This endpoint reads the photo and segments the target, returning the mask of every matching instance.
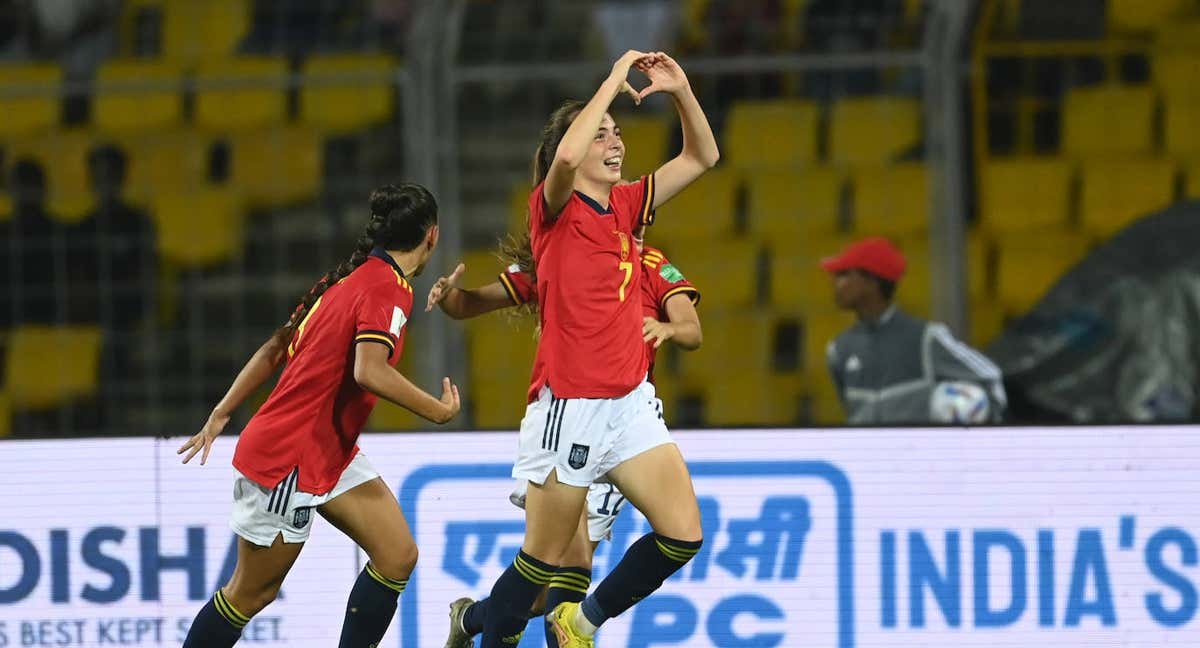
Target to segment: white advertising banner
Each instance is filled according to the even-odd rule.
[[[660,590],[602,629],[596,645],[615,647],[767,648],[1116,646],[1199,646],[1200,428],[1130,427],[680,432],[676,435],[693,472],[706,538],[702,551]],[[0,486],[5,494],[0,527],[0,646],[178,646],[193,615],[232,571],[237,547],[227,522],[232,494],[232,437],[219,441],[207,466],[179,465],[175,442],[142,439],[0,442]],[[482,597],[516,552],[522,538],[522,514],[508,503],[516,435],[509,433],[365,435],[360,445],[394,490],[417,536],[421,558],[383,647],[429,648],[445,641],[447,604],[460,596]],[[347,594],[365,558],[337,531],[320,519],[278,599],[246,628],[243,645],[325,647],[336,645]],[[625,548],[648,530],[645,520],[625,505],[610,543],[602,543],[595,558],[594,583],[612,568]],[[543,646],[540,625],[534,624],[520,646]]]

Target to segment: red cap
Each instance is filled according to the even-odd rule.
[[[851,244],[838,255],[822,259],[821,266],[827,272],[834,273],[852,270],[861,270],[895,283],[903,276],[906,266],[906,261],[900,250],[887,239],[880,237],[872,237]]]

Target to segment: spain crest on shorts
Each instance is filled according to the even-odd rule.
[[[307,526],[310,520],[311,507],[303,507],[295,509],[294,513],[293,526],[298,529],[302,529]]]
[[[578,469],[583,468],[586,464],[589,452],[589,446],[573,443],[568,458],[568,463],[571,468]]]

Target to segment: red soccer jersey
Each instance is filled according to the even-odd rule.
[[[666,302],[675,295],[686,295],[694,304],[699,302],[700,292],[666,258],[661,251],[646,246],[640,257],[642,262],[639,267],[642,274],[642,286],[641,290],[642,316],[668,321]],[[500,282],[515,305],[521,305],[536,299],[536,289],[529,276],[514,264],[498,276]],[[649,366],[648,375],[652,383],[656,350],[652,343],[645,343],[645,347]]]
[[[402,353],[406,323],[412,310],[414,292],[393,259],[377,248],[364,264],[321,296],[299,326],[289,346],[287,364],[274,391],[242,431],[232,463],[245,476],[268,489],[275,486],[298,466],[298,490],[319,495],[331,491],[357,451],[356,441],[378,398],[358,385],[353,377],[354,351],[357,342],[381,343],[389,348],[389,363],[394,366]]]
[[[614,398],[626,395],[645,379],[648,367],[645,355],[640,349],[641,313],[639,294],[642,273],[635,271],[638,261],[632,247],[632,229],[638,225],[653,222],[653,175],[634,183],[612,187],[608,210],[580,192],[574,192],[555,220],[549,222],[542,185],[536,186],[530,197],[532,251],[536,262],[541,333],[534,362],[529,398],[532,403],[543,385],[549,385],[559,398]]]

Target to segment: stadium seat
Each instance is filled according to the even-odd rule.
[[[702,309],[716,309],[750,307],[757,301],[759,246],[753,241],[726,238],[709,241],[697,240],[685,245],[662,246],[664,253],[680,272],[700,290]],[[658,247],[655,238],[648,238],[649,244]]]
[[[1114,32],[1135,32],[1152,31],[1177,17],[1195,9],[1195,3],[1190,0],[1107,0],[1107,14],[1109,29]]]
[[[164,57],[189,62],[219,59],[233,54],[249,30],[251,23],[251,0],[207,0],[200,2],[189,0],[137,0],[132,4],[146,6],[159,6],[163,12],[162,32]]]
[[[706,385],[721,375],[748,376],[770,372],[772,348],[771,321],[764,313],[746,308],[718,310],[714,307],[706,308],[702,299],[700,312],[704,338],[702,349],[696,352],[679,354],[679,377],[688,385]]]
[[[204,63],[198,68],[195,79],[197,86],[195,97],[195,122],[202,128],[220,132],[254,129],[283,122],[287,115],[287,102],[285,86],[288,76],[287,62],[281,58],[259,57],[244,57]]]
[[[802,396],[794,381],[767,373],[757,372],[717,372],[705,383],[704,398],[704,421],[706,425],[718,427],[755,425],[762,426],[783,426],[796,423],[799,417]]]
[[[1089,161],[1082,167],[1081,207],[1081,223],[1087,232],[1101,238],[1107,238],[1135,220],[1167,207],[1174,201],[1176,170],[1174,162],[1164,159]]]
[[[747,175],[748,216],[749,228],[765,242],[773,242],[786,246],[804,237],[815,236],[826,238],[841,227],[844,178],[841,172],[831,168],[823,167],[800,171],[786,170],[769,170]]]
[[[240,197],[234,190],[206,187],[183,193],[159,195],[155,198],[153,213],[157,224],[158,247],[164,260],[184,268],[209,266],[225,261],[241,251],[244,237],[243,211]]]
[[[851,237],[834,235],[820,239],[824,245],[815,240],[805,241],[805,245],[797,248],[785,244],[771,252],[768,257],[769,279],[769,301],[772,306],[785,309],[797,309],[804,311],[829,308],[833,299],[832,279],[819,265],[820,258],[835,254],[853,240]]]
[[[984,164],[980,194],[980,225],[990,234],[1002,235],[1013,232],[1067,227],[1069,218],[1072,170],[1070,163],[1060,158],[1015,158],[990,160]]]
[[[278,127],[231,136],[231,181],[251,208],[270,208],[294,204],[314,199],[319,192],[323,171],[323,145],[317,133],[310,129],[299,127]]]
[[[1062,149],[1068,155],[1085,157],[1148,154],[1153,150],[1155,96],[1150,86],[1106,86],[1071,89],[1066,95],[1062,117],[1063,126]]]
[[[24,65],[0,64],[0,87],[11,88],[28,88],[31,94],[27,96],[16,96],[0,97],[0,139],[33,134],[50,129],[59,123],[59,85],[62,81],[62,71],[59,66],[48,64],[34,64]]]
[[[1183,51],[1164,51],[1156,53],[1151,60],[1154,80],[1163,97],[1169,101],[1196,97],[1200,92],[1195,80],[1200,78],[1200,52],[1193,50]],[[1196,35],[1200,36],[1199,28]]]
[[[908,163],[881,167],[867,167],[855,171],[853,178],[853,230],[865,236],[901,237],[928,230],[930,209],[927,173],[924,165],[916,163]]]
[[[189,191],[207,182],[211,140],[194,130],[134,134],[122,137],[118,142],[128,154],[127,194],[133,201],[148,205],[156,196]]]
[[[509,233],[516,233],[527,230],[529,213],[528,206],[528,200],[532,190],[528,180],[521,180],[513,185],[509,193],[509,207],[507,223]]]
[[[1036,304],[1051,286],[1067,271],[1086,255],[1087,247],[1086,237],[1077,233],[1052,230],[1040,232],[1030,232],[1013,235],[998,240],[997,251],[998,257],[997,268],[998,298],[1007,315],[1016,316],[1024,313]]]
[[[907,98],[881,96],[842,99],[833,104],[830,120],[829,144],[830,156],[833,163],[855,166],[884,164],[893,161],[899,156],[919,145],[921,140],[920,126],[921,120],[919,101]]]
[[[900,239],[898,245],[904,253],[908,263],[905,274],[900,283],[897,292],[898,301],[913,314],[923,317],[932,317],[933,279],[937,263],[932,254],[928,235],[923,234]],[[992,294],[992,274],[990,266],[991,257],[988,239],[976,231],[967,234],[965,254],[968,297],[973,299]]]
[[[97,327],[84,326],[68,327],[22,326],[13,330],[8,337],[5,384],[10,398],[12,411],[44,409],[67,403],[72,399],[91,396],[97,392],[99,363],[102,340],[102,333]]]
[[[25,157],[32,158],[40,164],[46,176],[48,196],[48,207],[51,214],[65,222],[77,222],[85,216],[93,202],[88,179],[87,158],[89,152],[96,142],[89,133],[79,131],[56,131],[34,138],[24,138],[13,142],[8,148],[9,164]]]
[[[1003,307],[997,300],[989,298],[980,298],[972,301],[970,307],[970,334],[969,338],[972,345],[981,349],[989,345],[998,338],[1003,331],[1005,322],[1005,315]]]
[[[657,219],[647,236],[657,245],[679,247],[696,240],[712,240],[731,237],[734,227],[734,211],[738,182],[738,177],[735,171],[727,167],[711,170],[657,211]]]
[[[458,286],[468,288],[476,288],[497,281],[498,275],[505,269],[495,247],[464,251],[459,260],[466,265],[466,273],[459,279]],[[447,260],[444,268],[439,269],[439,276],[451,272],[457,264]]]
[[[670,130],[672,122],[662,115],[639,116],[629,115],[620,115],[615,118],[621,132],[626,151],[622,167],[622,175],[627,179],[633,180],[654,171],[668,159],[668,144],[670,137]],[[528,182],[524,182],[525,194],[529,192]]]
[[[12,204],[11,199],[7,193],[0,191],[0,223],[11,218],[12,210]]]
[[[804,100],[771,100],[767,101],[742,101],[734,104],[727,119],[724,136],[724,150],[733,166],[741,170],[768,168],[794,168],[815,163],[818,155],[818,129],[820,109],[816,102]]]
[[[306,61],[302,70],[304,84],[300,93],[301,118],[307,123],[328,132],[341,133],[356,131],[388,120],[393,115],[396,62],[388,56],[372,55],[340,55],[336,56],[315,56]]]
[[[804,319],[804,337],[802,355],[802,370],[805,377],[805,384],[810,395],[810,406],[822,414],[818,422],[833,422],[840,419],[841,407],[829,371],[827,359],[828,344],[854,324],[855,319],[853,314],[828,308],[808,313]]]
[[[10,398],[6,390],[0,388],[0,438],[11,436],[12,426],[12,416]]]
[[[468,384],[470,391],[463,398],[473,409],[475,426],[502,429],[512,429],[518,425],[525,408],[530,373],[536,348],[535,322],[532,317],[515,315],[510,312],[498,312],[467,322],[468,348]]]
[[[97,87],[93,94],[92,119],[96,128],[105,133],[159,131],[175,127],[180,123],[183,113],[182,69],[174,64],[143,61],[113,61],[101,65],[97,72]]]
[[[1200,93],[1189,98],[1169,98],[1164,103],[1164,140],[1167,153],[1178,158],[1188,159],[1200,157],[1200,102]]]
[[[1195,200],[1200,200],[1200,161],[1191,163],[1187,168],[1186,173],[1185,193],[1187,198]],[[1,204],[3,199],[0,199]]]
[[[834,384],[828,372],[826,371],[820,375],[810,376],[806,384],[806,397],[809,419],[809,423],[815,425],[843,425],[846,421],[846,417]]]

